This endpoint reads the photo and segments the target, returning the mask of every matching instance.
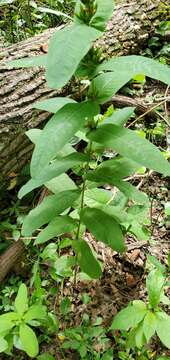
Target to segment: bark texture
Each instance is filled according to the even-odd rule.
[[[48,119],[51,114],[32,109],[32,104],[36,101],[58,95],[62,96],[70,94],[73,96],[73,88],[69,86],[63,89],[62,92],[50,90],[45,83],[44,72],[42,69],[33,68],[25,69],[9,69],[5,63],[6,60],[13,60],[19,58],[28,57],[46,52],[46,45],[50,37],[56,29],[50,29],[42,34],[34,37],[22,42],[0,50],[0,153],[0,178],[1,189],[7,182],[13,172],[19,172],[21,168],[25,165],[30,158],[30,154],[32,149],[32,145],[24,134],[25,130],[34,127],[38,126]],[[165,12],[162,10],[164,6],[162,0],[141,0],[133,1],[129,3],[126,1],[122,2],[115,10],[112,18],[108,25],[107,31],[99,43],[104,49],[106,56],[133,54],[139,53],[142,48],[146,46],[148,40],[154,33],[155,29],[162,17],[165,19]]]
[[[0,283],[4,280],[6,276],[11,270],[19,260],[24,252],[24,245],[22,241],[20,240],[10,246],[0,257]]]

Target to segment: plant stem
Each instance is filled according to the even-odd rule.
[[[84,200],[86,185],[86,179],[85,175],[86,175],[89,169],[90,159],[92,147],[92,141],[90,141],[89,146],[88,152],[87,153],[89,157],[89,158],[85,166],[83,178],[82,190],[81,195],[80,212],[84,207]],[[76,254],[75,263],[74,280],[74,287],[76,286],[77,278],[77,256]],[[81,216],[78,223],[77,233],[75,239],[76,240],[78,241],[79,240],[81,224]]]

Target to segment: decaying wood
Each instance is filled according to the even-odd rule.
[[[22,241],[20,240],[18,240],[18,241],[12,244],[0,257],[0,283],[4,280],[6,276],[11,270],[21,257],[24,252],[24,245]]]
[[[1,187],[12,172],[18,172],[30,158],[30,153],[32,149],[32,145],[24,134],[25,130],[33,127],[38,126],[49,118],[50,114],[32,109],[32,105],[35,101],[51,97],[57,94],[62,96],[70,94],[73,96],[73,90],[70,86],[65,88],[60,92],[53,91],[48,88],[45,82],[44,73],[42,69],[33,68],[27,69],[9,69],[3,61],[41,54],[46,50],[45,44],[48,43],[50,36],[54,33],[55,29],[50,29],[42,34],[22,42],[1,50],[0,55],[0,80],[1,84],[0,91],[0,165]],[[142,48],[146,46],[148,38],[153,35],[155,29],[163,15],[161,10],[163,5],[161,0],[138,0],[129,3],[125,2],[118,6],[116,8],[112,18],[108,25],[108,29],[106,33],[99,43],[104,49],[107,56],[139,53]]]

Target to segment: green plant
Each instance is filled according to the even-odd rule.
[[[160,306],[161,302],[166,305],[170,303],[169,299],[165,296],[164,291],[167,282],[166,277],[164,272],[161,268],[155,267],[157,268],[152,269],[147,277],[146,284],[147,289],[148,293],[148,300],[147,304],[140,300],[136,300],[131,303],[124,309],[119,312],[115,317],[111,326],[112,330],[118,329],[123,330],[129,330],[127,341],[127,348],[132,348],[136,347],[140,349],[146,344],[150,341],[151,337],[156,333],[162,342],[166,347],[170,348],[170,317],[164,312]]]
[[[34,1],[26,0],[0,0],[0,12],[2,15],[0,20],[1,30],[2,35],[6,41],[11,43],[23,40],[27,37],[38,33],[44,30],[61,24],[66,20],[70,20],[74,7],[74,1],[70,0],[63,0],[65,1],[57,0],[58,1],[50,0],[38,0]]]
[[[147,196],[124,179],[132,174],[143,166],[154,170],[166,176],[170,174],[170,165],[155,146],[132,130],[127,129],[123,126],[134,113],[134,108],[126,108],[112,113],[101,121],[99,116],[101,105],[105,103],[123,86],[138,74],[142,74],[170,84],[169,78],[170,72],[168,67],[148,58],[137,56],[126,56],[118,57],[102,62],[100,51],[92,43],[101,36],[112,13],[113,7],[113,0],[102,1],[85,0],[76,2],[74,23],[55,33],[50,41],[48,55],[13,61],[9,66],[15,67],[44,66],[46,70],[46,79],[49,87],[56,89],[63,87],[74,75],[80,83],[81,89],[81,79],[86,79],[86,85],[81,92],[82,101],[78,103],[72,98],[53,98],[34,104],[35,108],[55,113],[46,125],[43,130],[35,129],[30,130],[26,133],[35,146],[30,167],[31,179],[19,192],[20,199],[31,191],[43,185],[50,189],[53,194],[45,198],[42,203],[30,212],[24,221],[22,229],[23,236],[30,236],[38,229],[48,224],[38,235],[34,244],[39,245],[66,232],[72,232],[72,246],[76,255],[76,264],[93,279],[101,276],[102,270],[93,250],[83,238],[83,234],[86,228],[90,230],[97,240],[102,241],[113,249],[120,252],[125,251],[124,234],[130,231],[142,238],[146,235],[143,226],[143,221],[147,214],[149,203]],[[75,133],[81,143],[82,138],[86,145],[81,152],[77,152],[69,142]],[[103,159],[104,149],[112,149],[114,154],[112,159],[100,163],[99,156]],[[105,184],[110,184],[119,190],[115,198],[111,192],[100,187]],[[68,174],[69,169],[78,176],[79,182],[74,181]],[[129,207],[129,199],[132,205]]]
[[[50,244],[42,251],[41,258],[50,260],[55,274],[61,278],[72,274],[72,267],[75,263],[80,266],[81,270],[93,278],[98,278],[101,274],[101,266],[97,259],[93,250],[83,238],[84,231],[88,228],[96,238],[115,250],[122,252],[125,248],[123,237],[128,232],[132,232],[139,238],[149,237],[143,225],[147,215],[149,203],[146,195],[124,180],[143,166],[154,170],[166,175],[170,175],[170,166],[158,149],[135,132],[124,128],[124,124],[134,113],[134,108],[126,108],[122,110],[107,112],[104,116],[100,116],[100,106],[106,102],[123,86],[130,80],[140,74],[152,77],[169,84],[168,76],[170,71],[167,67],[147,58],[135,56],[114,58],[102,63],[100,51],[96,47],[92,47],[93,41],[100,37],[112,12],[113,2],[109,0],[103,4],[102,1],[85,0],[77,2],[75,12],[74,23],[59,31],[53,36],[50,42],[48,55],[13,62],[11,66],[46,66],[46,77],[49,87],[56,89],[64,87],[74,74],[80,86],[82,100],[79,104],[72,98],[54,98],[35,104],[36,109],[49,111],[55,113],[43,130],[33,129],[26,133],[35,145],[30,167],[31,179],[20,191],[19,198],[44,184],[53,194],[44,199],[42,203],[30,212],[24,221],[22,231],[23,236],[31,236],[37,229],[42,228],[33,244],[40,245],[56,237],[69,232],[71,236],[70,242],[76,255],[73,260],[65,256],[59,257],[55,254],[59,246],[54,243]],[[148,308],[144,303],[136,301],[127,310],[134,313],[134,306],[138,310],[137,315],[139,323],[145,318],[155,317],[160,324],[164,324],[164,317],[168,318],[160,309],[155,311],[152,307],[158,305],[159,301],[155,305],[150,294],[150,303]],[[76,135],[79,143],[83,140],[84,144],[82,152],[76,150],[69,141]],[[84,338],[82,334],[82,329],[78,329],[79,340],[76,347],[83,357]],[[109,190],[100,187],[107,183],[118,189],[115,197]],[[151,280],[147,283],[149,294],[153,293],[149,287],[155,276],[163,276],[155,269]],[[105,149],[112,149],[112,159],[104,161]],[[68,334],[75,341],[75,330]],[[148,329],[145,329],[147,340],[151,336]],[[76,181],[71,177],[69,170],[75,175]],[[62,308],[67,309],[66,304],[61,303]],[[164,282],[160,280],[162,289]]]
[[[65,340],[61,346],[64,349],[75,349],[80,355],[81,359],[91,360],[89,359],[98,360],[100,359],[105,360],[113,360],[113,352],[111,348],[110,349],[109,339],[106,334],[106,330],[102,325],[101,327],[102,322],[102,318],[98,317],[95,323],[91,325],[88,315],[84,314],[81,326],[76,327],[74,328],[66,329],[63,333],[59,333],[59,339]]]
[[[27,288],[25,284],[21,284],[19,288],[18,293],[16,297],[14,307],[14,311],[6,313],[0,315],[0,352],[4,352],[8,354],[12,354],[11,353],[13,346],[17,348],[26,352],[29,357],[35,357],[39,351],[39,347],[38,340],[35,333],[32,328],[32,326],[40,326],[40,322],[46,317],[46,309],[40,302],[29,306],[28,299]]]

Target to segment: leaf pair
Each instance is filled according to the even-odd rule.
[[[41,319],[45,318],[46,314],[45,308],[40,304],[36,304],[29,307],[28,304],[28,297],[27,288],[25,284],[21,284],[19,288],[18,293],[15,300],[15,312],[6,313],[0,316],[0,352],[8,351],[8,342],[5,336],[12,332],[14,327],[19,327],[19,337],[22,349],[31,357],[34,358],[38,354],[39,350],[39,346],[37,338],[35,333],[28,324],[32,320],[37,319]],[[15,331],[14,334],[15,336]]]
[[[88,136],[90,140],[101,144],[116,151],[121,155],[141,165],[154,170],[167,176],[170,175],[170,166],[168,162],[156,147],[148,141],[146,139],[142,138],[133,131],[113,124],[108,124],[100,126],[97,130],[92,131]]]

